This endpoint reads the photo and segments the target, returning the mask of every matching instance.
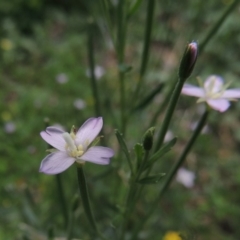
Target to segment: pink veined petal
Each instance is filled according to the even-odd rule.
[[[42,131],[40,134],[43,139],[49,144],[55,148],[61,151],[65,151],[65,147],[66,143],[63,137],[62,138],[63,131],[55,127],[48,127],[47,126],[46,131]]]
[[[86,161],[92,162],[98,164],[104,165],[109,164],[111,156],[112,158],[114,154],[114,151],[110,148],[98,146],[93,146],[95,147],[90,147],[81,157],[80,159]]]
[[[75,159],[71,157],[68,156],[66,152],[59,152],[52,153],[48,155],[42,160],[39,171],[49,175],[56,174],[60,173],[64,171],[72,165],[75,161]]]
[[[211,107],[216,110],[222,112],[226,111],[229,108],[230,104],[228,100],[224,99],[211,99],[207,100],[207,102],[210,106]]]
[[[210,92],[216,93],[220,91],[221,91],[224,81],[223,80],[220,76],[214,75],[209,76],[205,81],[204,84],[204,88],[208,90],[209,89],[211,84],[213,85],[212,91]]]
[[[97,117],[99,118],[90,118],[86,121],[84,123],[78,131],[76,135],[76,141],[77,145],[81,144],[82,145],[85,147],[86,147],[94,140],[101,130],[103,125],[103,121],[102,117]]]
[[[229,90],[225,90],[222,96],[222,98],[234,98],[232,99],[236,98],[240,98],[240,89],[227,89]]]
[[[181,93],[186,95],[198,97],[204,97],[205,95],[205,93],[203,89],[199,87],[194,86],[189,84],[184,84],[183,89],[182,87],[182,91]]]

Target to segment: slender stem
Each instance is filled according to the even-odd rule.
[[[63,189],[62,183],[61,174],[57,174],[56,176],[56,180],[58,192],[61,208],[64,222],[65,227],[66,226],[68,226],[68,213],[66,201]]]
[[[125,6],[125,0],[122,0],[118,2],[117,17],[118,18],[117,21],[118,24],[117,29],[117,48],[118,60],[120,64],[122,64],[124,59],[124,49],[125,45],[126,29],[126,23]]]
[[[120,237],[119,239],[122,240],[124,239],[126,229],[130,215],[129,206],[131,204],[129,204],[135,192],[134,189],[135,182],[134,179],[131,179],[130,188],[128,193],[127,200],[125,206],[125,210],[123,216],[122,227]]]
[[[48,229],[48,234],[47,232],[48,237],[47,235],[47,240],[54,240],[54,230],[53,225],[50,225]]]
[[[124,80],[125,74],[122,72],[119,73],[120,87],[120,98],[121,114],[121,130],[124,135],[125,135],[126,126],[125,105],[125,82]]]
[[[143,82],[143,77],[146,71],[149,57],[149,52],[151,36],[153,20],[154,12],[155,0],[148,0],[147,13],[146,21],[145,26],[144,42],[143,47],[141,63],[139,78],[139,79],[135,92],[134,97],[135,95],[134,99],[137,99],[139,93]]]
[[[176,84],[176,81],[175,81],[171,83],[171,85],[167,91],[166,95],[162,103],[153,116],[153,117],[150,123],[149,127],[151,127],[155,125],[157,121],[158,116],[161,114],[167,105],[171,97],[171,96]]]
[[[103,16],[105,17],[106,21],[106,26],[107,28],[113,43],[114,47],[116,47],[115,38],[113,32],[113,27],[114,29],[111,17],[109,13],[109,2],[105,0],[100,0],[100,6],[103,12]]]
[[[121,116],[121,130],[124,135],[125,133],[126,126],[125,111],[126,106],[125,103],[125,72],[121,70],[121,67],[124,63],[124,50],[125,46],[126,30],[126,24],[125,5],[125,0],[121,0],[118,4],[117,15],[118,19],[117,20],[118,25],[117,28],[117,52],[119,68],[119,72],[120,92],[120,96]]]
[[[99,96],[98,89],[96,81],[95,71],[94,52],[93,33],[93,27],[94,27],[92,23],[90,23],[88,27],[88,59],[90,72],[90,76],[92,92],[94,101],[95,113],[96,116],[101,116],[100,105],[100,101]]]
[[[166,179],[160,192],[159,196],[163,195],[166,190],[169,186],[173,179],[177,171],[182,164],[186,158],[187,155],[191,149],[197,138],[201,132],[201,131],[205,125],[206,121],[207,121],[208,113],[209,113],[207,109],[204,114],[202,116],[194,132],[186,146],[183,151],[179,158],[173,166],[170,172],[166,177]]]
[[[204,114],[202,116],[193,134],[190,139],[179,158],[173,166],[166,178],[166,179],[160,191],[158,196],[154,202],[146,215],[135,229],[133,235],[131,239],[133,240],[137,239],[138,232],[142,229],[143,225],[144,225],[151,215],[156,209],[156,207],[159,202],[159,200],[166,191],[167,190],[175,175],[177,171],[183,163],[194,144],[201,131],[205,125],[208,115],[208,110],[206,110]]]
[[[169,104],[167,108],[165,117],[163,121],[159,135],[157,141],[155,148],[155,152],[160,148],[164,140],[165,135],[168,129],[172,116],[179,98],[180,93],[184,83],[184,79],[180,79],[180,77],[171,96]]]
[[[199,54],[201,53],[211,39],[217,32],[226,19],[229,15],[235,8],[239,2],[239,0],[234,0],[232,4],[225,10],[218,20],[213,26],[207,34],[205,38],[200,42],[199,47]]]
[[[123,214],[124,219],[122,229],[121,235],[120,239],[122,240],[124,239],[126,227],[127,225],[132,212],[133,212],[134,207],[137,200],[136,195],[138,196],[140,195],[139,192],[137,195],[138,188],[138,187],[136,184],[136,183],[140,178],[142,171],[144,168],[146,162],[147,162],[149,154],[149,151],[146,151],[142,162],[136,175],[133,175],[131,180],[130,187],[128,194],[127,201],[126,200],[124,215]],[[140,191],[141,193],[141,189],[140,187]]]
[[[84,173],[83,168],[82,166],[78,165],[77,166],[77,170],[78,182],[81,198],[85,213],[88,220],[90,224],[95,235],[100,237],[100,238],[105,240],[105,239],[98,230],[94,217],[92,212],[90,203],[89,198],[88,190]]]
[[[72,238],[72,232],[74,224],[74,212],[70,212],[69,223],[67,234],[67,240],[71,240]]]

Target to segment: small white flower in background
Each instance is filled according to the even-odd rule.
[[[90,145],[97,136],[102,128],[103,124],[102,116],[98,118],[91,118],[86,121],[76,133],[73,128],[70,133],[65,132],[58,128],[54,127],[47,127],[46,131],[42,131],[40,134],[45,141],[57,150],[48,155],[42,160],[41,165],[39,171],[48,174],[57,174],[62,172],[71,166],[75,162],[82,164],[86,161],[91,162],[98,164],[104,165],[109,164],[110,158],[114,156],[114,151],[110,148],[99,146],[95,146],[89,147]]]
[[[202,134],[206,134],[210,132],[209,126],[207,125],[205,125],[201,131]],[[191,122],[190,128],[192,131],[196,131],[195,130],[198,124],[198,122],[193,122],[192,124]]]
[[[7,121],[4,125],[4,128],[5,132],[10,134],[16,131],[16,126],[14,122],[10,121],[8,123]]]
[[[205,81],[202,88],[198,87],[188,84],[184,84],[182,91],[182,94],[197,97],[199,98],[197,102],[207,102],[208,105],[212,108],[220,112],[224,112],[228,109],[230,105],[229,101],[236,101],[237,98],[240,98],[240,89],[227,89],[229,85],[230,84],[224,84],[224,83],[223,79],[219,76],[214,75],[210,75]]]
[[[184,168],[180,168],[177,173],[176,177],[176,181],[180,183],[186,187],[186,188],[190,188],[194,186],[195,174],[191,171],[188,170]]]
[[[79,110],[81,110],[85,108],[86,106],[86,102],[84,100],[80,99],[76,99],[73,103],[74,107]]]
[[[174,135],[172,131],[168,130],[164,138],[164,142],[167,142],[173,139],[174,137]]]
[[[98,65],[94,68],[94,73],[97,80],[99,80],[105,73],[105,69],[102,67]],[[91,77],[90,70],[91,69],[87,69],[86,74],[89,78]]]
[[[68,80],[69,80],[67,75],[64,73],[60,73],[62,74],[58,74],[56,77],[56,81],[60,84],[66,84],[64,83],[68,82]]]

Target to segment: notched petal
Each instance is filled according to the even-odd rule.
[[[40,134],[41,136],[48,144],[61,151],[65,151],[65,146],[66,144],[62,136],[63,132],[62,130],[54,127],[49,127],[45,130],[47,131],[42,131]]]
[[[91,118],[86,121],[81,127],[78,131],[76,135],[76,141],[78,145],[84,145],[86,148],[97,136],[101,130],[103,125],[103,121],[102,117],[97,117],[99,118]],[[85,146],[86,144],[87,146]]]
[[[39,172],[44,172],[42,173],[53,175],[51,174],[56,174],[60,173],[64,171],[69,167],[75,162],[75,159],[68,156],[66,153],[62,152],[56,152],[48,155],[42,160],[40,167]]]

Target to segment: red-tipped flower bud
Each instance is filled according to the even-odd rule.
[[[183,55],[180,65],[179,70],[179,78],[184,81],[190,76],[195,65],[196,59],[197,61],[198,50],[198,46],[196,42],[191,42],[193,43],[188,44]]]

